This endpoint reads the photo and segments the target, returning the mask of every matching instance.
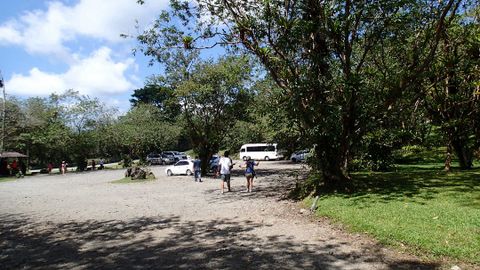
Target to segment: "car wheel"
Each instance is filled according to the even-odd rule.
[[[171,170],[167,170],[167,176],[172,176],[173,174]]]
[[[242,158],[245,162],[247,159],[247,157],[245,156]]]
[[[192,174],[191,170],[187,169],[186,173],[188,176],[192,175]]]
[[[270,159],[267,155],[264,159],[265,161],[269,161]]]
[[[296,162],[298,161],[294,158],[292,158],[291,161],[295,163]]]

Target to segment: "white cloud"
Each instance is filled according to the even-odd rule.
[[[4,23],[0,26],[0,44],[11,44],[23,46],[30,53],[49,54],[69,58],[69,49],[65,46],[66,42],[74,41],[79,37],[94,38],[111,42],[122,42],[121,33],[133,33],[135,20],[139,20],[141,26],[150,23],[154,16],[167,6],[168,0],[146,1],[145,5],[139,5],[133,0],[80,0],[75,6],[67,6],[60,1],[49,2],[47,11],[39,10],[26,12],[18,18]]]
[[[65,73],[50,73],[44,72],[35,67],[30,70],[28,75],[14,74],[6,84],[10,93],[15,95],[32,96],[45,96],[54,92],[61,93],[68,89],[73,89],[83,94],[98,96],[106,96],[124,93],[133,89],[138,86],[133,85],[126,77],[129,70],[135,67],[133,58],[128,58],[116,63],[111,57],[111,50],[106,47],[102,47],[86,58],[77,60]]]

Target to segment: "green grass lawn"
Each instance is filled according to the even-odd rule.
[[[441,170],[431,168],[443,167],[441,164],[431,165],[405,165],[398,167],[397,172],[389,173],[357,173],[353,174],[356,190],[354,194],[332,194],[321,197],[318,203],[317,214],[323,216],[327,216],[343,224],[352,231],[363,232],[372,235],[382,243],[395,246],[406,246],[407,251],[418,254],[425,254],[429,259],[448,258],[476,264],[480,263],[480,169],[472,170],[463,172],[457,171],[446,173]],[[311,203],[311,198],[305,202]]]
[[[21,179],[14,176],[10,176],[8,177],[0,177],[0,183],[5,182],[14,181],[18,179]]]
[[[151,182],[156,180],[156,178],[149,178],[145,179],[131,180],[131,178],[129,177],[124,177],[124,178],[117,180],[112,181],[109,183],[120,184],[125,184],[140,183]]]

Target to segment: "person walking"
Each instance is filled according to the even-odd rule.
[[[194,170],[194,178],[195,182],[202,182],[201,175],[201,161],[198,156],[195,156],[195,158],[193,162]]]
[[[92,167],[92,171],[95,170],[96,166],[96,163],[94,159],[92,159],[91,163]]]
[[[224,192],[224,187],[225,181],[227,184],[227,188],[229,193],[231,190],[230,182],[231,174],[231,168],[232,170],[234,164],[229,156],[229,151],[225,151],[223,158],[222,156],[219,162],[221,183],[221,189],[222,195]]]
[[[240,165],[240,167],[244,167],[245,169],[245,175],[247,183],[247,187],[246,192],[252,192],[253,186],[253,180],[256,175],[255,172],[254,167],[259,165],[259,162],[256,162],[250,158],[248,158],[244,163],[243,165]]]

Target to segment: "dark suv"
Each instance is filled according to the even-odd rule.
[[[159,164],[163,164],[162,158],[160,154],[156,154],[152,153],[152,154],[147,155],[146,161],[150,164],[152,165]]]
[[[173,157],[175,163],[176,162],[180,160],[187,159],[187,156],[183,153],[175,151],[165,151],[161,154],[169,157]]]
[[[172,164],[175,162],[175,158],[171,155],[167,155],[162,153],[163,154],[149,154],[147,157],[147,162],[152,165],[159,164],[163,165],[168,164]]]

